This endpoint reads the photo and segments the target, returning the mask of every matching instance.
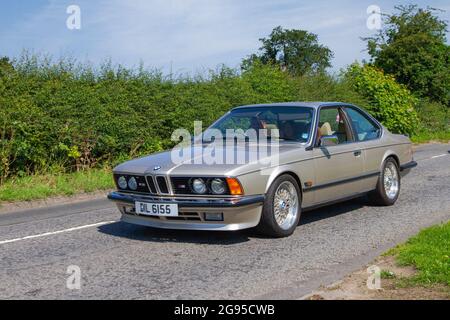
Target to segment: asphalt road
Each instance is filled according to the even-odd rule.
[[[119,214],[111,204],[104,200],[4,214],[0,214],[0,299],[182,299],[299,298],[324,284],[330,284],[346,274],[366,264],[383,251],[429,225],[450,220],[450,144],[433,144],[417,148],[415,158],[419,164],[415,170],[403,179],[400,199],[394,207],[370,207],[364,198],[305,213],[294,235],[283,239],[269,239],[259,237],[250,231],[223,233],[157,230],[118,222]],[[66,269],[71,265],[79,266],[81,273],[81,289],[67,289],[66,282],[69,276]]]

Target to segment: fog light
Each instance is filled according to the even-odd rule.
[[[207,221],[223,221],[223,213],[204,213],[204,219]]]

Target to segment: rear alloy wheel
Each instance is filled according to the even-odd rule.
[[[285,237],[291,235],[297,226],[300,218],[301,210],[301,201],[300,190],[297,182],[291,175],[282,175],[273,182],[267,194],[264,204],[261,220],[258,226],[259,231],[267,236],[276,237]]]
[[[371,200],[375,205],[389,206],[393,205],[397,201],[400,192],[401,180],[398,165],[394,159],[390,157],[385,161],[375,190],[369,194]]]

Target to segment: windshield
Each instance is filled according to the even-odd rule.
[[[213,124],[208,130],[215,129],[220,131],[225,138],[228,130],[241,130],[246,133],[251,131],[264,132],[270,138],[276,138],[281,140],[294,141],[305,143],[309,140],[311,130],[311,126],[313,114],[313,109],[306,107],[283,107],[278,106],[274,107],[252,107],[233,110]],[[276,134],[273,132],[277,130]]]

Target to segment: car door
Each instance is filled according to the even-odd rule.
[[[380,145],[379,141],[382,131],[381,126],[367,114],[363,111],[352,106],[349,106],[344,108],[347,117],[352,126],[356,143],[362,151],[362,156],[364,161],[363,170],[363,176],[360,180],[362,191],[366,191],[373,190],[376,186],[380,169],[380,166],[384,156],[385,148]]]
[[[360,193],[360,184],[358,179],[361,175],[363,171],[363,161],[362,152],[357,143],[354,143],[353,131],[345,113],[341,107],[323,107],[319,109],[319,117],[315,147],[313,150],[314,155],[315,177],[315,185],[311,187],[315,190],[315,203],[318,204],[339,199]],[[329,146],[321,146],[321,141],[324,136],[335,135],[338,137],[337,145]]]

